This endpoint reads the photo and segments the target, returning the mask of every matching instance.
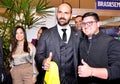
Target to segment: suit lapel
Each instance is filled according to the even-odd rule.
[[[57,54],[58,58],[60,59],[60,38],[59,34],[57,30],[57,26],[56,25],[53,29],[52,34],[54,47],[53,45],[54,50],[58,53]]]
[[[75,31],[72,27],[71,29],[72,33],[71,31],[72,41],[73,46],[72,44],[73,47],[74,57],[73,55],[74,61],[75,70],[77,71],[78,59],[78,50],[79,44],[78,46],[80,39],[79,40],[80,37],[77,31]],[[78,74],[76,73],[75,73],[76,75]]]

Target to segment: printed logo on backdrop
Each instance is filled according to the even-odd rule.
[[[120,0],[96,0],[96,9],[100,9],[113,10],[120,10]]]

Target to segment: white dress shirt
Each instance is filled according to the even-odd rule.
[[[63,29],[68,29],[66,30],[67,40],[66,42],[67,44],[70,38],[71,33],[71,29],[70,25],[67,25],[65,28],[61,27],[58,23],[57,25],[57,29],[59,34],[62,40],[63,34],[62,28]]]

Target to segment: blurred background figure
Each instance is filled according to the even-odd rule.
[[[120,24],[118,27],[118,40],[120,40]]]
[[[82,21],[82,16],[81,15],[77,15],[75,18],[75,27],[78,31],[79,29],[79,35],[83,37],[82,38],[84,37],[84,33],[83,33],[81,25]]]
[[[6,73],[3,61],[3,54],[2,43],[1,36],[0,38],[0,84],[6,84]]]
[[[79,30],[81,31],[81,27],[82,17],[81,15],[77,15],[75,18],[75,27]]]
[[[38,30],[37,37],[36,39],[32,39],[31,43],[36,47],[37,50],[38,42],[38,41],[41,35],[44,31],[48,29],[49,28],[42,26],[44,27],[42,27]],[[41,78],[45,78],[44,77],[45,72],[40,68],[36,66],[39,73],[37,76],[37,80],[35,84],[42,84],[44,81],[45,80]]]
[[[36,39],[32,39],[31,43],[33,43],[33,44],[37,49],[37,44],[40,37],[43,31],[49,29],[46,27],[42,27],[38,30],[37,37]]]

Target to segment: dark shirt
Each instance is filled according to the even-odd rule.
[[[32,39],[31,43],[37,48],[38,42],[38,40],[36,39]]]
[[[100,31],[97,35],[93,35],[92,41],[90,41],[86,38],[84,38],[84,41],[83,39],[80,45],[81,46],[80,49],[80,55],[81,59],[79,60],[83,59],[88,63],[91,67],[100,68],[107,68],[108,72],[108,76],[109,76],[107,80],[99,79],[101,78],[92,77],[84,78],[80,78],[79,81],[83,84],[112,84],[114,80],[115,81],[119,81],[116,79],[119,79],[120,80],[120,42],[112,37],[101,32]],[[118,82],[120,83],[120,81]]]

